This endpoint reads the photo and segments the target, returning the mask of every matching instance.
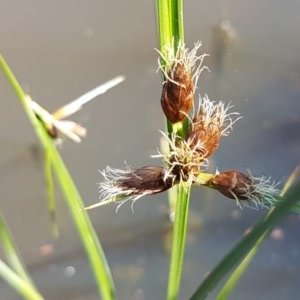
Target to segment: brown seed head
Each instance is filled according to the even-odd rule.
[[[268,208],[274,206],[274,205],[278,199],[279,191],[276,186],[280,183],[272,182],[270,177],[256,177],[252,176],[249,172],[246,174],[234,170],[230,170],[215,175],[209,180],[207,184],[215,188],[224,195],[228,197],[236,200],[238,205],[241,205],[240,199],[248,206],[253,203],[255,207],[264,207]]]
[[[168,77],[173,79],[168,79],[164,82],[163,87],[161,98],[161,102],[162,108],[167,118],[171,123],[175,123],[183,121],[187,115],[190,111],[193,104],[194,98],[194,84],[192,79],[192,75],[188,71],[186,67],[183,63],[176,63],[172,72],[172,74],[168,74]]]
[[[110,168],[108,165],[101,173],[104,178],[100,183],[100,202],[89,206],[85,208],[87,210],[113,202],[118,202],[120,203],[117,209],[124,203],[129,200],[133,200],[132,204],[138,199],[146,195],[151,195],[162,192],[172,187],[175,183],[169,178],[165,180],[165,169],[159,166],[145,166],[139,169],[135,169],[127,165],[125,170],[116,169]]]
[[[207,158],[213,154],[217,149],[219,145],[221,136],[221,132],[220,123],[214,115],[209,122],[205,122],[205,112],[200,112],[193,120],[188,129],[187,139],[190,140],[192,145],[196,144],[199,139],[202,143],[202,148],[198,150],[203,151],[203,157]]]
[[[165,79],[161,99],[161,104],[164,112],[168,120],[172,123],[180,122],[186,118],[193,104],[194,98],[195,87],[200,74],[206,67],[202,67],[202,64],[205,54],[197,55],[197,51],[201,47],[201,43],[197,42],[192,50],[187,49],[184,43],[180,42],[175,53],[174,50],[174,44],[165,46],[163,52],[159,52],[161,59],[158,60],[159,68],[162,72]]]
[[[235,170],[229,170],[231,171],[226,171],[215,175],[209,182],[210,186],[211,185],[228,198],[240,200],[248,200],[249,196],[249,191],[250,193],[253,185],[251,178],[247,175]]]
[[[124,178],[119,180],[115,182],[117,186],[121,189],[125,191],[130,191],[134,194],[153,194],[162,192],[168,189],[173,185],[171,180],[164,181],[164,174],[165,170],[161,167],[157,166],[145,166],[138,169],[132,169],[132,171],[124,176]]]
[[[207,158],[213,154],[217,149],[219,145],[221,136],[226,136],[231,128],[234,122],[240,118],[237,117],[234,121],[232,117],[234,115],[238,115],[238,113],[228,113],[228,110],[232,107],[228,105],[226,106],[221,102],[216,104],[209,100],[207,96],[200,100],[200,105],[198,111],[196,115],[193,119],[188,128],[187,140],[191,143],[192,146],[196,144],[200,140],[202,144],[202,149],[198,149],[205,152],[202,152],[203,157]]]

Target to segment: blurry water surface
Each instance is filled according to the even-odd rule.
[[[35,1],[11,1],[3,0],[0,12],[0,50],[24,88],[36,100],[51,111],[66,103],[99,84],[119,74],[127,76],[125,82],[86,106],[73,118],[88,127],[88,135],[80,146],[66,140],[61,152],[86,204],[92,204],[98,200],[98,183],[101,179],[98,170],[108,165],[122,169],[125,159],[132,167],[161,163],[149,157],[159,146],[159,129],[164,129],[164,120],[160,106],[161,76],[156,73],[158,53],[153,49],[158,47],[154,1]],[[199,93],[207,93],[211,99],[230,101],[244,117],[235,124],[232,134],[222,140],[221,146],[211,161],[211,170],[238,169],[242,171],[248,168],[256,175],[270,175],[277,181],[284,182],[300,160],[300,38],[300,1],[199,1],[185,1],[185,33],[188,46],[199,40],[203,41],[202,51],[211,54],[206,63],[212,71],[203,73],[199,81]],[[92,273],[60,191],[56,189],[60,238],[56,240],[51,236],[43,171],[42,155],[31,127],[17,99],[1,73],[0,78],[1,115],[0,180],[1,207],[22,254],[38,287],[46,299],[99,299]],[[113,273],[119,299],[164,299],[167,287],[171,234],[167,216],[168,206],[166,193],[140,199],[134,206],[134,214],[128,202],[116,212],[116,204],[93,210],[90,214],[103,246]],[[189,227],[180,299],[188,299],[205,275],[264,212],[245,208],[241,210],[231,201],[214,191],[194,188],[192,192]],[[289,216],[266,240],[230,299],[296,299],[300,292],[300,220],[298,216]],[[1,283],[1,299],[19,299],[18,295],[5,284]]]

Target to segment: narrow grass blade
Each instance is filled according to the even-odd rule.
[[[58,223],[56,215],[56,206],[54,194],[54,187],[52,169],[52,165],[50,157],[49,149],[45,149],[45,153],[44,166],[46,183],[47,191],[47,198],[48,210],[50,215],[50,219],[52,228],[52,234],[55,238],[59,236],[59,230]]]
[[[216,298],[216,300],[223,300],[227,299],[229,295],[246,270],[252,260],[257,252],[260,246],[269,233],[269,229],[255,244],[253,247],[242,261],[233,272],[219,293]],[[294,183],[300,171],[300,166],[297,166],[295,170],[292,173],[286,182],[281,192],[280,196],[284,196],[285,194],[288,190]]]
[[[89,257],[91,266],[94,272],[96,281],[100,292],[101,292],[103,299],[115,299],[115,289],[109,268],[104,252],[98,239],[96,233],[86,212],[84,209],[83,203],[75,185],[58,152],[51,152],[51,160],[59,183],[67,201],[71,214],[79,232],[82,241]]]
[[[88,216],[83,209],[83,203],[75,185],[64,163],[51,138],[47,133],[39,121],[30,107],[26,96],[1,54],[0,55],[0,67],[8,80],[24,108],[25,111],[34,127],[42,145],[48,151],[49,157],[53,166],[53,170],[63,191],[72,216],[89,259],[91,267],[92,268],[99,292],[105,300],[115,299],[115,290],[110,271],[103,251],[94,229]]]
[[[34,284],[20,255],[14,241],[9,229],[1,212],[0,210],[0,235],[1,245],[3,249],[4,254],[9,264],[14,271],[25,281],[35,289]]]
[[[296,186],[288,191],[284,200],[279,202],[277,206],[265,217],[260,221],[257,224],[248,234],[237,243],[218,264],[210,273],[200,285],[190,299],[193,300],[198,300],[205,299],[209,293],[230,270],[251,250],[257,241],[265,235],[268,230],[270,230],[286,217],[290,213],[292,209],[300,198],[300,182]]]
[[[0,276],[24,298],[30,300],[40,300],[44,299],[35,289],[32,285],[20,277],[15,273],[1,260],[0,261]]]

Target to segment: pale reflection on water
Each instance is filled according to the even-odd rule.
[[[6,1],[4,9],[0,11],[1,50],[17,77],[32,97],[51,111],[99,84],[119,74],[127,76],[125,82],[88,105],[74,117],[88,128],[88,136],[80,146],[67,140],[61,152],[87,205],[97,201],[100,176],[97,170],[109,165],[122,168],[125,160],[135,167],[161,162],[150,158],[159,145],[159,130],[165,127],[159,102],[161,89],[160,75],[156,74],[158,54],[153,50],[157,45],[154,2],[133,1],[134,9],[129,10],[126,2],[94,2],[66,1],[58,4],[32,1],[19,3]],[[241,169],[250,168],[253,173],[259,175],[265,174],[284,182],[300,160],[300,143],[299,132],[300,117],[299,4],[296,0],[288,4],[256,1],[239,3],[198,1],[185,2],[186,40],[190,46],[199,39],[204,43],[203,50],[211,55],[206,62],[212,71],[201,74],[199,92],[208,94],[211,99],[230,101],[243,116],[235,125],[232,133],[224,139],[211,164],[211,170]],[[1,154],[0,163],[1,207],[23,256],[38,286],[47,299],[98,299],[92,274],[60,191],[56,189],[58,216],[61,232],[60,239],[52,239],[47,208],[42,156],[34,146],[36,139],[22,109],[4,78],[0,74],[1,96]],[[164,299],[167,285],[170,245],[170,225],[168,221],[166,193],[142,199],[134,204],[134,215],[128,203],[115,213],[116,205],[99,208],[90,213],[112,269],[119,299]],[[207,273],[264,212],[246,209],[239,210],[233,202],[210,190],[194,189],[192,193],[189,230],[180,299],[187,299]],[[230,299],[296,299],[299,292],[300,261],[299,216],[290,216],[276,228],[262,247]],[[6,284],[1,283],[1,299],[20,299]],[[225,19],[228,27],[219,27]]]

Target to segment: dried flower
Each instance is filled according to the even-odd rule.
[[[163,61],[163,64],[159,59],[159,69],[163,72],[165,79],[162,92],[161,101],[162,108],[168,120],[172,123],[180,122],[185,119],[187,115],[190,111],[193,105],[194,100],[195,86],[202,69],[203,71],[202,64],[205,54],[197,57],[197,50],[202,44],[199,42],[195,44],[194,49],[189,52],[189,49],[185,48],[185,44],[180,43],[175,55],[174,53],[174,47],[166,47],[166,56],[159,52]]]
[[[124,80],[124,76],[119,76],[95,88],[54,112],[55,113],[51,114],[37,103],[38,102],[33,101],[27,94],[27,100],[30,107],[33,111],[37,117],[42,123],[48,133],[54,140],[59,141],[58,136],[58,131],[69,138],[78,143],[81,142],[81,138],[86,135],[86,129],[80,125],[72,121],[64,120],[60,120],[71,115],[80,110],[83,105],[98,96],[105,93],[108,90],[120,83]]]
[[[162,192],[170,188],[173,184],[171,180],[164,180],[165,172],[164,168],[157,166],[145,166],[139,169],[135,169],[127,165],[125,170],[113,169],[108,166],[101,173],[105,179],[100,184],[100,202],[86,208],[86,210],[112,202],[121,202],[121,205],[128,200],[133,200],[133,202],[146,195],[151,195]]]
[[[240,114],[236,112],[228,112],[232,107],[229,103],[226,107],[222,101],[216,104],[208,99],[206,94],[204,98],[200,98],[198,111],[196,115],[193,119],[188,128],[187,138],[192,145],[198,143],[198,140],[201,140],[202,144],[202,149],[201,149],[203,157],[208,157],[212,155],[218,148],[221,136],[227,136],[233,124],[241,117],[232,118]]]
[[[28,101],[31,108],[34,112],[36,116],[41,122],[45,128],[50,137],[52,137],[55,141],[59,143],[60,141],[58,137],[58,131],[60,132],[74,141],[78,143],[82,141],[80,139],[86,135],[86,129],[77,123],[67,120],[61,120],[57,119],[37,103],[35,101],[31,100],[29,96],[27,96]]]
[[[265,207],[272,207],[276,201],[279,193],[277,186],[279,183],[272,182],[270,177],[256,177],[252,176],[250,172],[246,174],[233,170],[218,173],[212,177],[212,179],[208,181],[206,185],[212,186],[224,195],[232,199],[235,199],[239,206],[243,200],[247,204],[254,204],[257,208],[258,206]]]

